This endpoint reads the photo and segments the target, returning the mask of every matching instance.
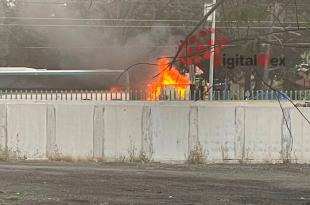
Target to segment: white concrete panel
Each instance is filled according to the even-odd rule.
[[[16,157],[24,159],[42,158],[46,158],[46,105],[42,104],[9,104],[7,107],[7,134],[8,138],[7,142],[8,148],[10,155],[16,155]]]
[[[55,104],[56,114],[56,142],[57,150],[60,155],[64,157],[68,157],[88,159],[93,157],[93,115],[94,105],[69,103],[63,104]]]
[[[198,110],[198,118],[199,126],[198,124],[199,135],[200,141],[206,151],[207,157],[207,161],[212,162],[220,162],[232,160],[236,160],[235,151],[235,106],[232,104],[225,104],[211,103],[209,104],[200,104]]]
[[[165,161],[186,160],[188,155],[188,147],[189,125],[189,106],[186,104],[177,104],[173,105],[173,103],[157,103],[152,105],[152,120],[154,124],[153,128],[155,132],[153,141],[154,151],[154,161]]]
[[[142,135],[141,136],[142,130],[141,131],[142,123],[142,115],[143,105],[137,105],[129,103],[123,104],[114,104],[110,103],[105,105],[104,134],[104,156],[108,158],[117,159],[121,159],[125,157],[126,159],[131,158],[135,158],[139,157],[141,149]]]
[[[282,160],[281,152],[282,148],[282,133],[282,124],[283,116],[280,108],[276,103],[272,106],[268,105],[257,105],[248,105],[245,112],[245,160],[256,160],[264,162],[271,162],[274,160]]]

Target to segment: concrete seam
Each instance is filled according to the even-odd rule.
[[[5,130],[4,128],[5,132],[5,150],[7,154],[8,152],[8,104],[5,104]]]

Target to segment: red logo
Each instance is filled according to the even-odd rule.
[[[211,50],[213,43],[211,39],[211,34],[215,33],[214,57],[215,60],[214,65],[216,68],[222,65],[222,59],[221,50],[225,48],[229,44],[229,39],[225,33],[221,30],[217,29],[216,30],[210,29],[205,29],[207,30],[202,30],[197,34],[190,37],[187,41],[182,43],[179,47],[180,54],[179,61],[186,65],[198,64],[205,60],[209,60],[211,56]]]
[[[259,53],[257,59],[259,67],[260,66],[265,67],[269,66],[270,62],[270,55],[268,54],[264,55],[264,54]]]

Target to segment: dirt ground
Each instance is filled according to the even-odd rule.
[[[1,162],[0,167],[0,204],[44,204],[48,205],[57,204],[94,204],[98,205],[121,204],[247,204],[306,204],[310,205],[310,166],[301,165],[186,165],[141,164],[96,163],[70,163],[48,162]]]

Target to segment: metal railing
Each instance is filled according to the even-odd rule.
[[[180,92],[176,89],[171,89],[169,90],[165,90],[158,92],[151,93],[145,90],[130,90],[115,92],[116,91],[100,90],[0,90],[0,100],[21,100],[44,101],[130,101],[147,101],[145,100],[154,101],[208,101],[208,94],[200,90]],[[219,101],[230,101],[253,100],[273,100],[290,98],[292,100],[310,100],[310,90],[301,90],[279,91],[283,94],[274,91],[266,90],[246,92],[241,90],[239,91],[214,91],[212,100]]]
[[[63,101],[76,101],[85,100],[97,101],[120,100],[130,100],[129,96],[127,92],[114,92],[99,90],[0,90],[0,100],[29,100],[48,101],[52,101],[56,100]]]
[[[310,90],[281,90],[277,91],[269,90],[248,91],[247,91],[242,90],[233,92],[229,91],[217,91],[213,92],[213,100],[218,100],[216,101],[225,100],[275,100],[281,99],[280,100],[290,99],[295,101],[304,100],[310,100]]]

